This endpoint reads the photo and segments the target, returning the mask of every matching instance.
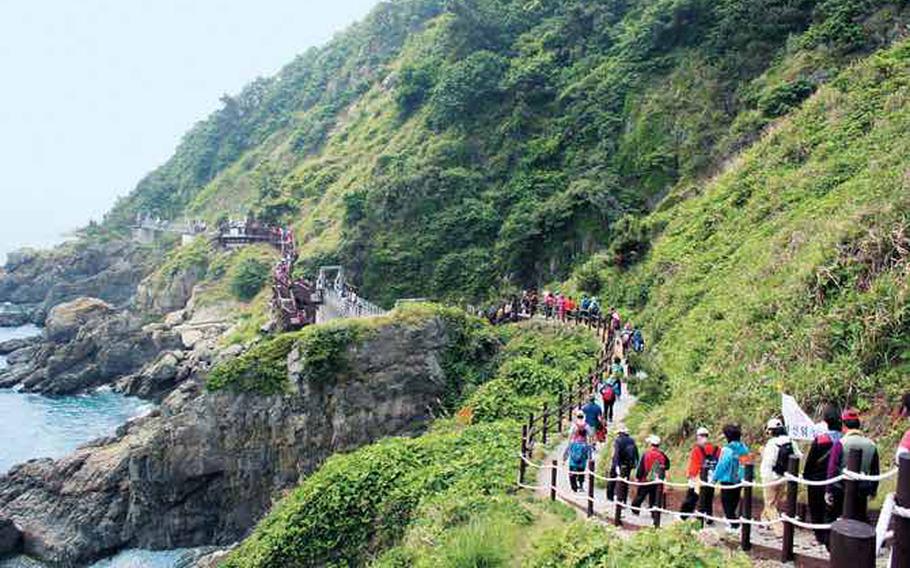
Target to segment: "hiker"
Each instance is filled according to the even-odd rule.
[[[588,429],[586,424],[584,412],[580,409],[578,409],[575,414],[575,420],[570,428],[569,435],[570,443],[576,441],[581,441],[588,442]]]
[[[728,443],[721,451],[715,471],[714,480],[722,486],[738,485],[742,478],[742,466],[748,462],[749,451],[747,446],[741,442],[742,433],[740,426],[733,424],[729,424],[723,427],[723,434]],[[725,516],[728,520],[727,533],[738,533],[739,523],[733,521],[739,519],[737,510],[741,495],[741,488],[725,488],[721,487],[721,500]]]
[[[615,307],[611,307],[610,320],[610,326],[613,334],[617,333],[621,329],[622,325],[621,317]]]
[[[589,312],[590,300],[587,295],[583,295],[579,305],[580,312],[580,316],[587,317]]]
[[[624,327],[621,336],[622,344],[624,352],[630,348],[631,344],[631,340],[633,332],[632,324],[629,322],[627,322]]]
[[[565,321],[567,302],[567,298],[563,295],[557,291],[556,304],[557,314],[559,321]]]
[[[633,350],[637,353],[643,352],[645,344],[643,337],[642,331],[636,326],[631,337],[631,345]]]
[[[588,311],[591,317],[596,318],[600,317],[600,307],[598,301],[596,297],[592,297],[588,307]]]
[[[681,513],[692,514],[698,505],[702,466],[706,466],[708,473],[708,483],[712,483],[719,457],[720,449],[709,442],[709,430],[700,426],[696,432],[696,442],[690,453],[686,473],[688,481],[688,489],[680,510]],[[701,511],[709,515],[713,514],[713,499],[706,502],[706,510]]]
[[[596,402],[595,396],[592,395],[586,404],[581,409],[584,415],[586,424],[588,428],[591,437],[596,437],[597,441],[603,441],[606,428],[604,422],[603,415],[603,411],[600,406]]]
[[[803,474],[804,479],[815,481],[822,481],[828,479],[827,472],[828,461],[834,445],[842,436],[842,423],[839,408],[828,404],[823,413],[822,418],[827,426],[827,431],[815,435],[806,458]],[[828,524],[836,520],[839,512],[828,508],[825,501],[826,487],[819,485],[808,485],[807,490],[807,500],[810,521],[815,524]],[[816,540],[821,544],[827,545],[830,531],[823,529],[816,529],[815,534]]]
[[[760,466],[761,481],[765,483],[781,480],[787,471],[790,455],[802,459],[802,454],[797,445],[789,436],[783,422],[777,418],[771,418],[766,425],[766,432],[770,437],[763,449]],[[783,484],[764,486],[764,503],[761,519],[767,521],[775,521],[780,518],[780,509],[785,505],[786,492]],[[783,537],[783,523],[775,523],[770,526],[777,537]]]
[[[659,436],[652,434],[645,440],[649,447],[642,456],[636,472],[636,480],[643,483],[666,480],[666,473],[670,467],[670,459],[660,448],[661,441]],[[639,486],[636,496],[632,503],[632,512],[637,515],[640,511],[641,506],[647,497],[649,507],[661,506],[658,500],[658,490],[659,486],[656,482],[651,484]]]
[[[867,475],[876,475],[880,473],[878,452],[875,443],[862,433],[860,416],[857,410],[851,408],[844,411],[841,417],[844,430],[843,436],[834,444],[829,458],[827,473],[829,479],[841,475],[846,468],[847,459],[851,450],[858,449],[862,452],[860,468],[860,473]],[[876,497],[878,481],[861,480],[858,484],[857,496],[858,500],[857,515],[859,519],[866,519],[868,499]],[[841,481],[827,486],[826,502],[838,512],[843,510],[844,488],[843,482]]]
[[[554,311],[556,303],[556,299],[554,295],[548,291],[545,291],[544,295],[545,317],[548,319],[554,317]]]
[[[622,378],[624,375],[625,371],[620,358],[614,356],[613,362],[611,365],[610,372],[616,400],[620,399],[622,395]]]
[[[614,405],[618,397],[617,392],[621,387],[618,377],[609,376],[606,380],[601,382],[599,386],[599,391],[602,397],[605,421],[609,423],[613,422],[614,409]]]
[[[588,433],[576,431],[575,438],[568,445],[563,455],[563,461],[568,464],[570,485],[573,492],[577,492],[584,489],[585,473],[587,466],[592,454],[592,447],[587,443]],[[580,427],[584,430],[584,425]]]
[[[617,430],[617,436],[614,441],[613,452],[611,463],[611,467],[608,477],[619,477],[628,479],[639,460],[639,452],[636,444],[633,438],[629,435],[628,428],[624,425],[620,425]],[[608,500],[613,501],[615,496],[616,481],[608,481],[607,488],[607,496]]]

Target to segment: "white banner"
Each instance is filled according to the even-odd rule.
[[[810,417],[802,410],[796,400],[791,396],[782,393],[782,416],[790,437],[795,440],[813,440],[816,434],[823,432],[827,430],[825,422],[814,423]]]

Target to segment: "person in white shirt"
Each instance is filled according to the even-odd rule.
[[[790,454],[801,459],[802,455],[797,445],[789,436],[783,423],[780,419],[774,418],[768,421],[766,430],[770,438],[763,447],[760,468],[761,482],[766,483],[781,479],[787,471],[787,465]],[[786,493],[784,484],[778,484],[764,488],[764,505],[761,519],[767,521],[774,521],[780,518],[780,510],[784,503]],[[770,526],[779,538],[783,533],[783,523],[775,523]]]

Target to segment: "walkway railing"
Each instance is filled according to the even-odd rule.
[[[790,455],[787,472],[780,479],[760,483],[754,481],[754,465],[745,465],[743,482],[729,485],[710,483],[707,465],[702,468],[699,502],[694,513],[683,513],[667,509],[667,488],[689,489],[689,484],[662,480],[641,482],[620,476],[606,476],[596,473],[594,460],[589,460],[586,475],[585,513],[589,517],[604,516],[621,527],[623,511],[651,513],[653,527],[660,527],[663,518],[696,518],[703,526],[707,522],[741,524],[740,546],[745,552],[752,549],[752,527],[768,528],[777,524],[783,525],[780,554],[781,562],[795,561],[795,530],[831,530],[830,567],[873,568],[878,551],[890,541],[892,551],[891,568],[910,568],[910,456],[902,455],[898,467],[876,476],[860,474],[861,450],[853,449],[847,456],[846,470],[840,475],[827,480],[810,480],[799,475],[800,458]],[[557,486],[559,465],[556,459],[549,463],[535,463],[531,458],[537,439],[546,445],[551,432],[562,433],[564,420],[593,393],[593,385],[608,365],[612,354],[604,353],[586,376],[580,377],[570,389],[559,395],[556,407],[551,409],[545,402],[539,413],[531,413],[522,428],[517,484],[520,488],[549,493],[549,498],[554,501],[558,498],[571,504],[577,499],[576,495],[566,493]],[[827,486],[836,483],[844,483],[844,504],[841,518],[831,523],[809,523],[799,514],[798,497],[800,486],[813,487]],[[864,521],[864,499],[859,492],[859,484],[864,481],[883,481],[898,476],[897,493],[887,496],[878,530]],[[753,490],[786,484],[786,507],[780,518],[772,520],[753,519],[752,502]],[[714,491],[740,490],[744,492],[739,518],[711,516]],[[595,329],[607,347],[613,344],[612,332],[604,318],[577,316],[559,319]],[[657,486],[656,507],[637,507],[628,503],[629,487]],[[606,511],[595,511],[595,480],[615,484],[615,498],[606,500]],[[528,467],[551,472],[549,486],[531,485],[526,481]]]

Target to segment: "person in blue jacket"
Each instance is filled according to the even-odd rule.
[[[748,461],[749,449],[741,440],[742,433],[740,426],[733,424],[727,424],[723,429],[724,436],[728,443],[721,451],[714,475],[714,481],[722,486],[739,484],[743,478],[743,465]],[[731,520],[739,520],[738,510],[741,493],[741,488],[721,489],[721,494],[721,500],[725,516],[730,521],[727,531],[734,533],[739,530],[739,523]]]

